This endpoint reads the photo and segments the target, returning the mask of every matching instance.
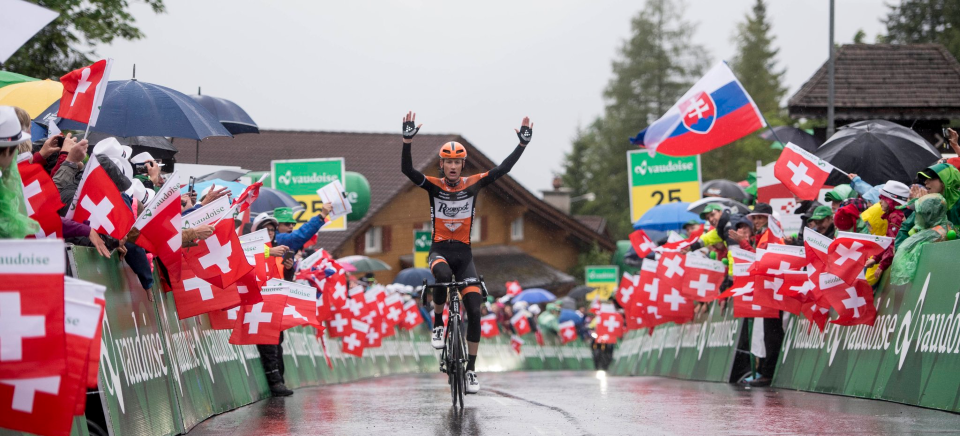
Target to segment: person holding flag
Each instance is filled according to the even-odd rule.
[[[276,208],[273,215],[277,222],[277,233],[274,239],[275,244],[286,246],[291,250],[295,252],[299,251],[303,248],[305,243],[311,239],[320,229],[325,223],[326,217],[332,212],[333,208],[332,204],[328,203],[324,203],[321,212],[295,230],[293,229],[297,222],[294,218],[292,209],[288,207],[284,207]]]
[[[20,239],[36,233],[41,230],[39,224],[28,216],[22,208],[24,201],[20,175],[18,171],[16,159],[19,144],[30,139],[30,134],[22,130],[14,108],[9,106],[0,106],[0,170],[2,174],[0,178],[0,238]]]

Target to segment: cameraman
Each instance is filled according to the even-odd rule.
[[[158,163],[149,152],[142,152],[129,159],[134,168],[134,178],[139,179],[143,184],[145,188],[157,191],[162,187],[164,180],[160,173],[160,168],[164,166],[162,163]]]

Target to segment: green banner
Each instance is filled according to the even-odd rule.
[[[633,150],[628,153],[630,173],[629,174],[631,187],[688,182],[699,182],[700,172],[698,156],[678,157],[667,156],[661,153],[651,157],[646,150]]]
[[[887,400],[956,412],[960,412],[960,378],[956,375],[960,364],[960,313],[958,309],[960,291],[955,270],[956,254],[960,249],[960,241],[928,244],[924,247],[915,279],[906,286],[893,286],[886,283],[875,297],[878,312],[874,326],[839,326],[829,323],[823,333],[805,319],[792,316],[788,323],[779,366],[772,383],[777,387]]]
[[[414,261],[414,268],[429,268],[428,261],[429,252],[432,245],[432,231],[422,231],[414,230],[414,245],[413,249]]]
[[[271,170],[273,187],[290,195],[304,208],[304,212],[298,212],[294,214],[298,227],[322,211],[322,203],[317,193],[319,189],[336,180],[340,180],[344,185],[344,189],[348,191],[352,189],[347,183],[343,158],[321,158],[317,159],[287,160],[271,161]],[[321,231],[345,230],[347,217],[341,217],[322,226]]]
[[[594,298],[598,298],[603,301],[609,300],[612,296],[618,285],[620,280],[619,268],[614,265],[609,265],[605,266],[585,266],[585,285],[591,287],[595,288],[595,290],[587,294],[585,298],[588,302],[593,300]]]
[[[697,316],[693,321],[680,325],[666,324],[655,327],[651,336],[647,328],[629,332],[614,353],[614,362],[609,369],[613,375],[663,376],[683,379],[722,382],[728,382],[741,332],[742,320],[733,317],[732,305],[728,304],[722,310],[719,303],[713,302],[708,311]]]

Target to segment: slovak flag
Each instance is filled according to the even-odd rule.
[[[487,338],[494,337],[500,334],[499,329],[497,322],[497,314],[489,314],[482,317],[481,320],[481,333],[482,337]]]
[[[766,123],[757,106],[725,62],[721,62],[710,70],[689,90],[660,118],[630,140],[633,144],[643,146],[652,154],[658,152],[671,156],[694,156],[728,144],[765,127]]]
[[[90,227],[99,233],[108,235],[118,240],[124,238],[135,223],[136,218],[130,208],[126,205],[120,192],[104,168],[99,165],[98,161],[94,156],[88,161],[70,208],[64,217],[77,222],[89,221]]]
[[[632,247],[635,251],[639,258],[643,259],[653,251],[657,246],[646,234],[643,230],[637,229],[628,236]]]
[[[814,200],[818,198],[821,189],[834,168],[831,164],[791,143],[787,143],[774,167],[774,174],[777,179],[796,196],[803,200]]]
[[[839,277],[848,284],[853,285],[864,268],[867,259],[880,254],[892,243],[893,238],[889,237],[846,232],[839,232],[829,247],[825,269],[830,273]]]
[[[57,116],[79,122],[94,127],[97,121],[108,82],[113,59],[105,59],[97,62],[92,65],[72,71],[61,77],[60,81],[63,85],[63,91]]]

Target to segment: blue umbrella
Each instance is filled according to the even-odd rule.
[[[205,189],[212,185],[216,185],[217,189],[224,187],[228,187],[233,197],[239,195],[248,186],[237,182],[225,181],[221,179],[214,179],[206,181],[195,183],[194,188],[197,193],[199,199]],[[188,190],[189,185],[186,185],[181,188],[181,194],[185,194]]]
[[[530,304],[535,304],[544,303],[556,300],[556,296],[552,293],[546,290],[539,288],[531,288],[524,290],[515,296],[511,301],[514,303],[524,301]]]
[[[275,208],[282,207],[291,207],[294,211],[305,210],[303,206],[289,194],[272,188],[265,187],[261,187],[259,191],[259,196],[251,206],[251,218],[260,213],[267,212],[272,213]]]
[[[400,271],[397,275],[393,283],[408,285],[413,287],[422,286],[423,280],[427,280],[428,284],[434,284],[435,280],[429,269],[425,268],[408,268]]]
[[[172,89],[134,79],[126,81],[112,81],[108,83],[97,124],[90,130],[111,135],[126,137],[137,136],[158,136],[187,138],[200,140],[212,136],[232,136],[213,114],[188,96]],[[47,125],[50,119],[56,119],[59,106],[59,99],[34,120],[39,124]],[[85,130],[87,125],[70,120],[57,120],[58,127],[64,130]]]
[[[232,134],[260,133],[258,126],[246,112],[238,105],[232,101],[207,95],[191,95],[190,97],[199,103],[217,118],[222,125]]]
[[[633,225],[633,229],[649,229],[663,231],[676,230],[680,230],[685,223],[692,220],[702,222],[697,214],[686,211],[690,203],[682,202],[675,202],[658,205],[650,209],[638,220]]]
[[[558,323],[562,323],[568,321],[573,321],[575,325],[579,326],[584,324],[584,317],[574,310],[566,309],[562,309],[558,318]]]

